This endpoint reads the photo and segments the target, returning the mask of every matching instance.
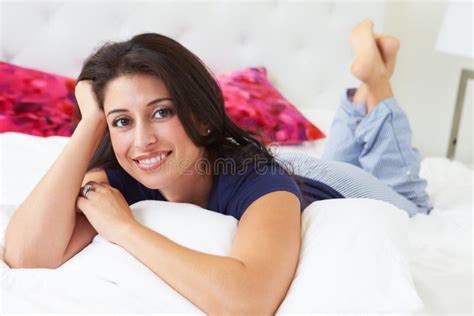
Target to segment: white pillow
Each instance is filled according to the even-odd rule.
[[[367,199],[335,199],[315,202],[305,209],[302,219],[302,247],[296,276],[278,313],[373,312],[403,312],[419,310],[424,306],[416,291],[409,268],[407,242],[408,216],[405,212],[385,202]]]
[[[63,271],[72,271],[84,273],[113,283],[125,290],[142,302],[146,312],[171,312],[194,313],[201,312],[198,308],[159,278],[143,264],[132,256],[124,249],[107,241],[99,235],[94,238],[93,242],[82,251],[59,268]],[[132,205],[131,209],[137,221],[167,237],[180,245],[199,251],[216,255],[227,255],[230,251],[237,226],[237,220],[232,217],[213,212],[191,204],[159,201],[142,201]]]
[[[9,268],[3,261],[4,250],[5,234],[8,223],[15,206],[9,205],[0,205],[0,274],[3,269],[7,269]]]
[[[422,307],[412,281],[405,255],[408,215],[385,202],[362,199],[339,199],[315,202],[303,212],[303,241],[297,273],[286,298],[280,307],[279,313],[353,311],[412,311]],[[29,306],[27,311],[96,312],[121,310],[125,312],[163,312],[200,313],[199,309],[169,286],[144,265],[119,246],[109,243],[100,236],[96,236],[90,245],[58,269],[57,274],[49,270],[36,270],[34,282],[26,282],[31,276],[32,270],[3,270],[3,290],[11,301],[8,312],[26,311],[24,306]],[[232,217],[205,210],[195,205],[154,201],[143,201],[130,206],[137,220],[182,245],[200,251],[217,255],[227,255],[230,251],[237,227],[237,220]],[[26,290],[37,295],[36,300],[41,303],[36,306],[22,295]],[[71,286],[71,280],[81,275],[85,277],[81,285]],[[87,297],[101,297],[101,301],[83,300],[85,288],[88,292]],[[100,294],[111,285],[115,291],[108,296]],[[61,281],[67,290],[61,292]],[[121,302],[117,306],[118,296]]]
[[[144,265],[122,248],[97,235],[86,248],[56,270],[38,269],[3,269],[1,277],[1,289],[7,302],[2,311],[11,313],[20,312],[51,313],[61,312],[66,313],[72,312],[93,313],[103,312],[152,313],[202,313],[201,310],[163,281]],[[159,201],[142,201],[130,206],[137,221],[183,246],[199,251],[216,255],[225,255],[229,253],[237,226],[237,220],[233,217],[206,210],[192,204],[174,203]]]

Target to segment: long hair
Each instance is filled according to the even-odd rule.
[[[223,95],[219,86],[211,72],[200,59],[182,45],[170,38],[156,33],[146,33],[137,35],[127,41],[121,42],[107,43],[102,46],[86,59],[78,80],[92,80],[92,86],[102,110],[104,106],[104,92],[108,83],[123,75],[131,75],[144,74],[155,76],[163,81],[175,105],[177,114],[187,134],[195,145],[206,148],[211,162],[218,158],[231,158],[237,167],[252,159],[264,159],[273,162],[274,158],[262,143],[256,139],[257,135],[244,130],[235,125],[225,112]],[[108,129],[94,154],[88,166],[88,170],[100,167],[119,167],[114,153]],[[211,131],[209,135],[202,135],[198,127],[198,123],[203,124]],[[76,110],[76,115],[80,121],[80,111]]]

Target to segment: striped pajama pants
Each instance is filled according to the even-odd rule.
[[[331,187],[347,198],[370,198],[388,202],[405,211],[411,216],[420,213],[428,214],[432,207],[429,197],[425,190],[427,182],[419,176],[420,166],[420,154],[411,145],[412,132],[407,117],[394,98],[388,98],[377,105],[373,111],[367,114],[365,105],[351,103],[355,89],[349,89],[344,94],[332,124],[328,139],[322,159],[318,159],[301,153],[287,151],[278,153],[276,159],[291,163],[295,174],[319,181]]]

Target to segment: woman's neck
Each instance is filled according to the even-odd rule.
[[[209,195],[212,187],[213,181],[212,172],[194,172],[190,174],[180,176],[178,180],[174,182],[172,186],[160,189],[160,193],[164,196],[166,200],[171,202],[188,203],[198,205],[204,208],[207,208]]]

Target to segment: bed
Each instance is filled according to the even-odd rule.
[[[173,37],[202,57],[216,74],[244,67],[265,65],[271,82],[299,108],[306,118],[327,134],[342,89],[355,83],[347,72],[350,60],[345,41],[332,41],[334,37],[346,38],[352,24],[368,15],[378,24],[383,23],[383,5],[358,3],[318,3],[293,4],[279,1],[254,3],[214,2],[145,2],[140,4],[103,2],[96,5],[52,2],[2,4],[6,29],[1,60],[70,77],[76,76],[85,57],[100,41],[126,38],[135,33],[153,30]],[[428,191],[435,204],[430,215],[419,214],[409,219],[404,212],[384,202],[359,199],[315,202],[303,214],[302,250],[297,274],[277,314],[312,313],[396,313],[406,315],[472,313],[472,217],[473,171],[466,165],[440,157],[424,157],[421,173],[428,181]],[[23,312],[42,313],[64,312],[203,313],[199,309],[121,249],[97,236],[87,248],[58,269],[12,269],[0,261],[0,312],[5,313]],[[63,136],[42,137],[13,132],[0,133],[2,175],[0,225],[0,250],[4,244],[4,232],[10,216],[45,173],[69,139]],[[188,247],[210,253],[225,255],[229,250],[237,224],[234,219],[187,205],[145,201],[132,206],[135,215],[141,222]],[[299,151],[317,157],[323,153],[325,138],[294,145],[283,145],[282,150]],[[90,23],[81,23],[85,15]],[[209,40],[202,41],[204,33]],[[323,44],[327,49],[317,50]]]

